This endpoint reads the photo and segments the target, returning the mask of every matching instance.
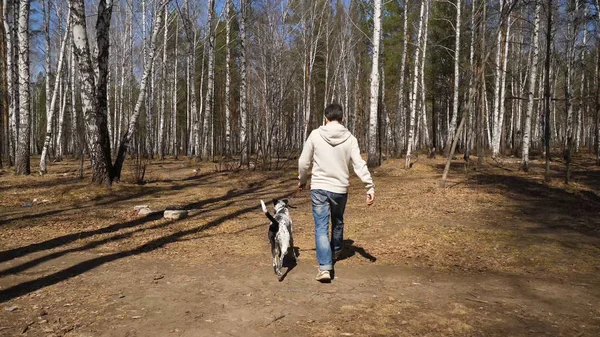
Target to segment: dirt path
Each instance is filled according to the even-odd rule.
[[[597,284],[572,284],[529,277],[515,277],[492,275],[463,275],[411,268],[373,264],[357,267],[344,260],[336,265],[337,276],[331,284],[320,284],[313,280],[315,272],[311,254],[302,253],[301,263],[291,270],[284,282],[277,282],[268,263],[268,255],[263,256],[264,263],[251,259],[239,259],[232,264],[225,256],[217,257],[212,265],[199,265],[140,257],[124,259],[107,264],[48,288],[41,289],[7,304],[19,307],[14,313],[2,312],[2,336],[16,336],[28,325],[28,336],[259,336],[524,336],[595,336],[600,331],[599,292]],[[96,258],[95,254],[82,253],[68,258],[57,260],[25,275],[11,277],[3,282],[17,282],[51,270],[58,270]],[[356,256],[349,259],[362,259]]]
[[[217,173],[190,174],[191,168],[180,161],[163,162],[150,170],[151,182],[143,187],[124,183],[110,189],[96,188],[67,176],[76,169],[76,163],[66,163],[53,177],[0,177],[0,336],[441,336],[600,336],[600,250],[597,183],[598,171],[585,166],[574,172],[575,184],[568,186],[538,184],[535,172],[528,176],[496,168],[461,176],[450,189],[440,189],[436,181],[441,162],[431,161],[404,172],[392,160],[376,171],[377,205],[365,209],[361,188],[355,180],[347,208],[346,247],[331,285],[315,282],[316,267],[310,208],[306,195],[294,199],[295,242],[300,250],[300,263],[291,269],[284,281],[279,283],[271,270],[264,217],[258,210],[258,200],[287,195],[294,187],[294,170],[266,173]],[[188,219],[167,222],[159,212],[142,218],[131,211],[135,204],[149,204],[157,211],[169,205],[181,205],[194,210]],[[22,207],[34,198],[50,200]]]

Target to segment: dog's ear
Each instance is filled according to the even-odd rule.
[[[275,199],[275,198],[271,201],[273,202],[273,206],[276,206],[278,202],[278,199]]]
[[[281,200],[286,206],[288,205],[289,201],[288,199],[285,199]]]

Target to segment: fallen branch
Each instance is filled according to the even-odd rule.
[[[280,316],[279,316],[275,318],[265,325],[265,327],[267,327],[273,323],[285,317],[287,315],[282,315]]]
[[[466,297],[465,298],[465,299],[471,301],[480,303],[489,304],[489,302],[487,301],[477,299]]]

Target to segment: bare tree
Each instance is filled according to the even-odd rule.
[[[30,99],[30,91],[29,82],[30,78],[29,63],[29,24],[30,0],[20,0],[19,5],[18,30],[18,48],[19,88],[19,131],[15,162],[15,173],[21,175],[26,175],[30,174],[30,148],[31,144],[30,133],[31,122]]]
[[[46,123],[46,135],[42,151],[40,162],[40,172],[43,174],[47,173],[47,163],[48,149],[52,136],[52,129],[53,115],[56,107],[57,97],[61,80],[61,76],[63,72],[63,66],[67,43],[69,37],[70,13],[67,13],[68,19],[63,39],[61,43],[59,58],[52,95],[48,95],[50,98],[50,103],[47,110]],[[47,76],[49,79],[49,74]]]
[[[162,65],[161,63],[162,71],[162,79],[161,102],[161,106],[159,112],[158,142],[158,151],[159,159],[163,160],[165,156],[164,132],[165,124],[165,111],[166,101],[167,79],[167,51],[168,29],[168,9],[165,5],[164,14],[164,27],[163,46]]]
[[[458,112],[459,108],[459,99],[460,77],[460,48],[461,26],[461,0],[456,0],[456,15],[455,38],[454,63],[454,74],[453,109],[452,118],[450,122],[450,127],[448,131],[448,139],[453,139],[457,123]],[[450,149],[450,141],[445,145],[448,150]]]
[[[371,75],[370,92],[370,108],[369,127],[368,166],[373,167],[380,165],[377,154],[377,149],[378,115],[379,83],[379,57],[381,38],[381,0],[374,0],[374,11],[373,18],[374,24],[372,44],[373,42],[373,59]]]
[[[92,63],[87,34],[84,0],[71,0],[70,5],[73,39],[73,51],[77,60],[81,76],[81,98],[87,133],[88,147],[93,172],[92,179],[93,183],[110,185],[112,183],[111,170],[110,146],[108,136],[108,129],[106,123],[106,112],[103,115],[98,96],[95,73]],[[105,72],[107,60],[100,57],[108,57],[108,53],[103,44],[108,45],[108,36],[106,40],[98,41],[99,68]],[[108,7],[105,1],[101,0],[98,9],[102,7],[106,10],[112,9],[112,4]],[[104,20],[106,13],[99,12],[98,21]],[[105,34],[104,27],[100,26],[100,30]],[[106,109],[106,101],[103,108]],[[106,86],[103,91],[106,92]]]
[[[249,146],[247,136],[248,132],[247,127],[247,83],[248,79],[247,58],[247,42],[246,29],[248,10],[251,0],[240,0],[240,14],[239,18],[240,34],[240,78],[241,76],[240,85],[240,138],[241,160],[241,165],[248,165],[249,151]]]
[[[148,88],[151,65],[154,61],[157,45],[156,41],[162,24],[162,12],[170,0],[161,0],[161,2],[157,8],[154,17],[153,30],[151,38],[150,47],[144,61],[144,70],[140,86],[140,90],[128,127],[127,132],[123,134],[113,169],[113,176],[115,180],[120,180],[121,172],[125,158],[125,154],[128,148],[133,136],[141,110],[142,104],[144,104],[146,92]]]
[[[231,25],[230,10],[232,5],[231,0],[227,0],[225,5],[226,7],[225,11],[226,31],[226,56],[225,65],[226,69],[225,92],[225,150],[225,154],[229,155],[231,148],[231,132],[230,109],[230,94],[231,78],[230,69],[231,49],[230,45]]]
[[[208,68],[207,70],[208,74],[207,78],[208,82],[204,109],[203,132],[203,136],[202,157],[204,160],[208,160],[209,154],[209,146],[210,142],[209,135],[209,123],[212,124],[214,99],[214,74],[215,52],[215,44],[216,28],[214,22],[214,10],[215,0],[209,0],[208,9],[208,48],[207,52],[208,56]],[[200,154],[196,153],[196,157]]]
[[[406,157],[405,168],[410,168],[411,164],[411,155],[415,142],[415,122],[417,102],[417,96],[419,73],[420,54],[423,36],[424,24],[427,24],[426,15],[426,11],[428,7],[428,0],[422,0],[419,18],[419,27],[417,37],[417,47],[415,50],[414,64],[413,79],[413,86],[410,95],[410,113],[409,122],[408,141]]]
[[[530,139],[531,129],[531,121],[534,103],[534,95],[537,76],[537,70],[539,55],[539,41],[540,19],[541,4],[536,0],[535,7],[533,42],[533,53],[531,61],[531,70],[529,78],[529,83],[527,95],[527,109],[525,119],[525,125],[523,131],[523,135],[521,159],[521,169],[527,172],[529,168],[529,149],[531,141]]]

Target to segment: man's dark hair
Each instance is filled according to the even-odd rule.
[[[343,116],[343,109],[341,105],[337,103],[333,103],[329,104],[325,109],[324,113],[327,120],[331,121],[335,121],[342,122]]]

